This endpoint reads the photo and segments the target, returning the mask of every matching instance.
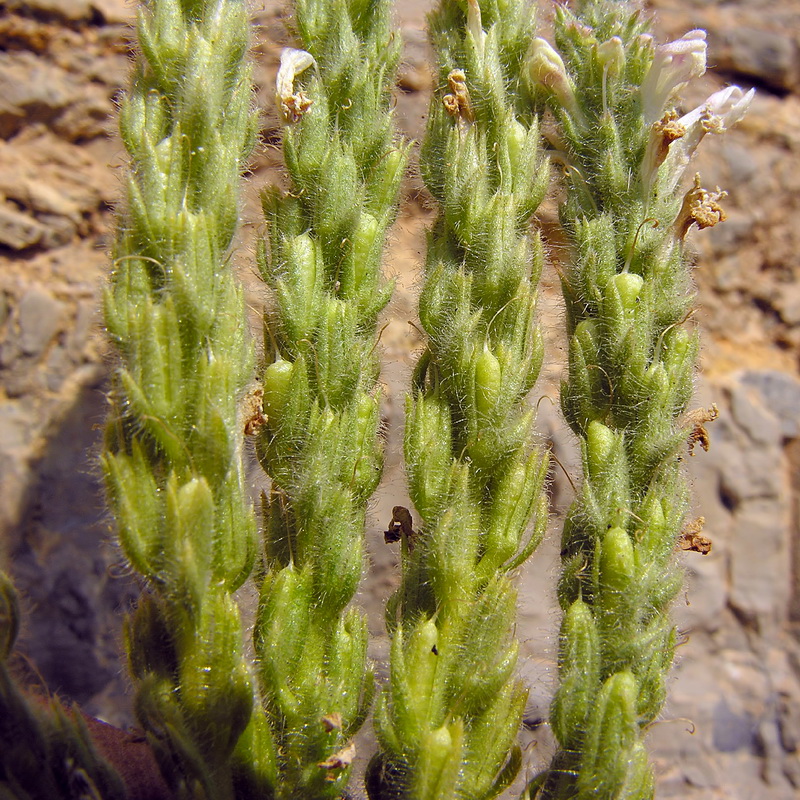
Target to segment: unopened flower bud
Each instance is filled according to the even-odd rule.
[[[281,410],[285,403],[294,368],[293,363],[283,359],[279,359],[268,366],[265,371],[263,379],[263,408],[269,422],[273,423],[279,419]]]
[[[524,125],[515,119],[512,119],[504,129],[505,143],[507,148],[509,160],[511,164],[512,174],[517,172],[523,162],[527,140],[527,131]]]
[[[594,479],[601,475],[609,461],[616,444],[616,438],[614,432],[601,422],[594,420],[588,426],[586,443],[589,474]]]
[[[577,109],[577,104],[573,88],[562,59],[558,52],[543,38],[537,37],[532,42],[528,52],[526,60],[528,75],[533,84],[539,84],[550,90],[567,111],[574,113]]]
[[[619,273],[612,279],[623,307],[625,311],[630,313],[634,311],[638,302],[643,286],[644,281],[642,277],[634,273]]]
[[[602,585],[614,591],[625,591],[634,577],[636,568],[633,544],[630,537],[626,531],[618,527],[614,527],[606,532],[602,541],[600,560],[600,572]]]
[[[597,53],[598,59],[602,65],[608,69],[609,74],[615,75],[620,73],[625,64],[625,52],[622,40],[617,35],[604,42],[597,45]]]
[[[376,275],[374,247],[381,231],[378,221],[374,216],[366,212],[362,212],[352,236],[352,249],[354,289],[358,290],[366,280]]]
[[[398,148],[390,151],[373,167],[372,178],[368,187],[369,196],[368,205],[369,210],[379,218],[390,208],[396,204],[398,189],[404,177],[408,156],[408,149]]]
[[[475,367],[476,405],[478,412],[484,415],[490,415],[495,408],[500,396],[502,384],[502,369],[500,363],[488,347],[484,346],[483,351],[476,361]]]

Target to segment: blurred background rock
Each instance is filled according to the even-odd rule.
[[[711,555],[684,554],[688,588],[675,610],[682,637],[666,710],[648,734],[659,777],[659,797],[790,800],[800,793],[800,216],[800,3],[796,0],[653,0],[664,39],[701,26],[709,31],[709,73],[689,91],[687,108],[729,82],[759,90],[747,118],[723,138],[707,139],[695,164],[706,185],[727,189],[729,221],[693,237],[704,349],[696,405],[718,404],[722,415],[710,428],[712,448],[687,460],[695,485],[694,515],[706,517],[705,534],[714,541]],[[99,297],[108,256],[123,151],[114,133],[114,98],[124,83],[130,59],[132,6],[124,0],[6,0],[0,7],[0,562],[9,566],[23,595],[26,618],[21,644],[20,675],[81,704],[86,711],[121,727],[132,722],[120,641],[121,618],[140,590],[119,561],[94,462],[105,412],[105,391],[111,362],[99,323]],[[426,228],[433,214],[419,179],[411,176],[385,263],[399,283],[382,338],[387,392],[388,454],[385,479],[371,512],[368,534],[372,565],[359,599],[370,611],[376,661],[387,655],[381,605],[397,581],[397,551],[383,544],[382,530],[406,495],[400,459],[404,389],[420,342],[413,322]],[[571,485],[560,469],[554,473],[552,533],[523,573],[518,634],[523,643],[523,674],[531,687],[525,768],[531,772],[548,760],[552,746],[544,719],[554,686],[558,615],[553,591],[558,567],[558,515],[570,501]],[[253,238],[262,228],[257,191],[279,174],[279,129],[272,89],[280,48],[287,43],[282,3],[253,1],[262,134],[244,204],[242,244],[234,259],[247,291],[255,331],[266,296],[254,272]],[[551,266],[545,277],[541,318],[549,345],[549,366],[534,393],[543,441],[549,441],[568,473],[577,474],[574,445],[554,405],[564,356],[556,274]],[[397,10],[407,49],[397,92],[398,119],[408,137],[421,138],[431,84],[423,22],[430,0],[400,0]],[[553,202],[540,219],[547,232],[556,227]],[[264,480],[252,469],[254,497]],[[560,257],[556,236],[550,247],[551,262]]]

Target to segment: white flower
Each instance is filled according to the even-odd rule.
[[[692,30],[679,39],[656,47],[655,56],[641,87],[643,110],[646,121],[651,124],[660,118],[671,95],[693,78],[701,76],[705,72],[707,47],[706,40],[706,32],[702,30]]]
[[[754,89],[744,92],[739,86],[731,86],[713,94],[702,104],[675,121],[676,126],[683,131],[683,135],[673,141],[669,146],[669,156],[671,173],[665,190],[672,191],[677,186],[698,146],[707,133],[722,133],[742,119],[750,105],[755,93]]]
[[[313,102],[301,91],[294,93],[294,83],[296,76],[315,63],[313,56],[306,51],[287,47],[282,50],[280,64],[276,80],[276,98],[285,122],[297,122]]]
[[[734,125],[743,118],[755,94],[755,90],[751,89],[746,93],[738,86],[734,85],[714,93],[702,104],[679,119],[679,123],[688,130],[698,124],[708,132],[721,132]]]
[[[577,105],[574,91],[563,61],[558,52],[543,38],[539,37],[533,39],[526,58],[528,74],[532,83],[541,85],[552,91],[564,108],[573,113],[577,110]]]

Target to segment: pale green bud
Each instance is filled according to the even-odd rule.
[[[610,460],[617,443],[615,434],[609,427],[595,420],[588,425],[586,442],[588,467],[590,477],[595,480],[602,476],[607,469]]]
[[[407,163],[409,146],[391,150],[378,162],[367,186],[368,197],[367,208],[374,215],[379,218],[385,214],[386,210],[395,206]]]
[[[526,58],[527,74],[533,85],[540,84],[552,92],[560,103],[569,112],[574,114],[577,110],[577,103],[573,87],[560,54],[543,38],[537,37],[532,42]]]
[[[157,560],[161,546],[162,530],[161,520],[162,510],[158,487],[152,473],[152,468],[139,443],[134,441],[131,455],[106,453],[102,460],[107,488],[111,498],[121,545],[126,557],[139,573],[149,578],[153,578],[158,567]]]
[[[624,67],[626,58],[624,46],[620,37],[615,36],[602,43],[598,44],[596,48],[598,60],[603,67],[607,68],[609,75],[618,75]]]
[[[641,641],[636,642],[639,657],[636,672],[639,683],[639,692],[637,710],[639,717],[643,723],[648,723],[656,717],[663,706],[666,696],[665,679],[674,655],[674,630],[663,615],[644,631]],[[663,630],[659,633],[654,630],[660,624]]]
[[[194,478],[179,487],[177,476],[173,473],[167,483],[166,492],[165,525],[170,541],[166,546],[164,570],[169,577],[168,586],[178,591],[177,601],[186,603],[191,614],[199,612],[210,580],[213,551],[214,498],[206,478]]]
[[[263,394],[263,409],[269,423],[274,427],[279,424],[281,412],[287,399],[289,387],[290,387],[294,370],[294,364],[283,359],[279,359],[267,367],[262,378]]]
[[[355,508],[350,491],[340,488],[329,490],[317,517],[304,532],[305,536],[299,538],[300,558],[306,557],[314,561],[314,588],[316,604],[321,614],[333,616],[341,612],[354,595],[363,572],[363,541],[364,511],[362,507]]]
[[[613,283],[625,311],[632,315],[635,310],[640,297],[644,281],[642,277],[633,273],[622,273],[614,276]]]
[[[262,584],[254,632],[254,643],[258,659],[257,667],[261,675],[261,684],[271,692],[281,692],[292,680],[297,670],[309,637],[311,602],[311,574],[309,569],[299,570],[292,565],[275,572],[269,573]]]
[[[363,287],[374,285],[378,271],[377,267],[380,251],[383,245],[382,229],[377,219],[371,214],[364,212],[360,216],[355,229],[352,235],[351,252],[353,271],[353,290],[357,292]]]
[[[600,333],[598,322],[594,319],[585,319],[578,324],[569,343],[569,381],[562,386],[561,397],[562,408],[566,419],[574,431],[580,435],[585,435],[587,426],[592,420],[605,418],[609,401],[603,385],[604,376],[599,367],[601,360],[599,347]]]
[[[286,260],[286,271],[277,284],[277,291],[280,313],[286,324],[293,341],[298,342],[311,336],[319,317],[320,311],[322,276],[322,266],[318,249],[319,245],[307,234],[302,234],[285,241],[284,252]]]
[[[525,162],[526,146],[528,142],[527,130],[519,121],[512,117],[508,122],[503,131],[512,173],[516,174],[520,167]]]
[[[469,614],[462,621],[469,631],[468,635],[469,647],[464,647],[464,652],[454,652],[446,644],[440,645],[443,655],[456,657],[454,669],[460,676],[458,680],[463,689],[463,716],[468,717],[485,716],[484,725],[491,729],[497,726],[492,735],[500,735],[501,720],[513,693],[513,676],[517,664],[519,643],[509,635],[514,623],[517,592],[506,576],[495,574],[482,593],[471,605]],[[490,707],[499,701],[495,709],[497,715],[488,714]],[[505,702],[500,697],[506,693]]]
[[[226,479],[218,491],[215,500],[214,558],[213,569],[215,578],[223,582],[227,590],[231,592],[236,591],[249,577],[259,550],[257,525],[250,503],[245,500],[246,492],[241,468],[237,465],[229,473]]]
[[[581,796],[617,797],[626,780],[632,750],[639,740],[639,729],[637,711],[638,684],[633,674],[627,670],[613,674],[608,678],[595,698],[590,718],[586,726],[583,739],[583,752],[577,783]]]
[[[433,619],[424,619],[416,622],[409,633],[399,623],[393,635],[390,665],[391,672],[392,704],[391,712],[396,735],[404,748],[415,750],[420,747],[420,739],[432,720],[439,717],[442,699],[441,694],[444,684],[436,680],[440,657],[438,653],[439,631]]]
[[[582,737],[586,722],[596,697],[600,675],[600,647],[596,625],[590,607],[579,598],[567,608],[562,622],[559,643],[559,686],[552,704],[550,718],[554,733],[563,748],[571,749]]]
[[[436,519],[446,499],[446,489],[449,478],[452,459],[451,448],[451,427],[450,410],[443,396],[436,394],[423,394],[415,397],[408,395],[406,402],[406,421],[404,441],[404,452],[409,483],[409,492],[417,510],[425,521],[431,522]]]
[[[246,797],[274,797],[278,783],[278,753],[270,725],[264,712],[260,707],[256,705],[248,724],[237,743],[232,756],[233,782],[237,796]]]
[[[614,527],[607,531],[603,538],[600,550],[600,578],[601,586],[612,591],[623,592],[627,590],[636,575],[636,563],[633,544],[629,535],[622,528]]]
[[[665,549],[671,551],[673,544],[670,537],[665,537],[666,529],[666,518],[662,502],[656,491],[647,495],[638,512],[643,524],[643,531],[638,543],[638,547],[645,559],[660,559]]]
[[[446,798],[454,796],[456,789],[462,764],[462,744],[464,736],[463,720],[459,719],[425,733],[420,744],[419,759],[414,768],[414,783],[411,789],[411,796],[422,798]]]
[[[478,412],[485,416],[491,416],[495,409],[501,395],[502,385],[502,369],[500,363],[488,347],[484,345],[483,350],[476,360],[474,368],[475,380],[475,401]]]
[[[226,760],[239,737],[246,727],[253,709],[253,689],[250,677],[242,656],[241,624],[236,603],[226,591],[213,588],[205,596],[197,627],[190,636],[181,637],[179,676],[180,695],[182,708],[194,733],[203,743],[208,753],[213,753],[217,760]]]
[[[531,520],[531,514],[542,491],[547,469],[547,460],[540,457],[537,452],[513,460],[492,487],[488,516],[484,524],[485,530],[481,541],[483,552],[479,565],[479,574],[487,581],[494,570],[500,568],[516,554]],[[527,544],[533,551],[543,536],[543,527],[537,518],[533,534],[534,544]]]
[[[477,506],[470,486],[468,465],[455,463],[451,471],[451,486],[446,510],[430,533],[430,554],[428,558],[431,579],[435,593],[444,613],[457,615],[465,611],[465,605],[471,597],[477,580],[475,569],[479,546],[480,524]]]

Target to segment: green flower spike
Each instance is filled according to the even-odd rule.
[[[339,798],[346,786],[354,753],[353,738],[369,712],[375,681],[366,658],[368,630],[363,612],[349,606],[364,571],[364,536],[367,502],[377,486],[383,466],[375,325],[394,288],[381,280],[381,262],[387,231],[394,219],[408,148],[394,144],[390,95],[400,51],[400,38],[391,26],[389,0],[297,0],[293,22],[302,48],[283,51],[277,79],[277,100],[283,119],[283,152],[292,188],[286,193],[270,188],[262,198],[269,231],[260,255],[260,268],[273,297],[266,321],[263,411],[267,421],[258,434],[257,454],[273,485],[264,504],[266,558],[256,625],[257,666],[264,715],[278,745],[279,798]]]
[[[704,31],[692,31],[676,41],[657,46],[637,3],[585,0],[572,11],[559,7],[556,17],[556,49],[538,38],[529,51],[527,77],[533,95],[550,107],[558,122],[568,192],[560,216],[571,245],[572,260],[563,277],[569,338],[569,371],[561,395],[564,416],[582,444],[583,484],[565,522],[562,544],[563,570],[558,593],[564,613],[559,647],[559,684],[549,718],[560,747],[549,769],[529,785],[529,796],[544,800],[640,800],[653,797],[654,781],[643,744],[643,732],[662,709],[676,635],[667,611],[683,580],[674,555],[685,519],[688,491],[681,465],[694,426],[686,409],[691,396],[698,335],[684,327],[694,303],[684,237],[691,226],[706,227],[725,219],[719,203],[723,193],[703,191],[698,181],[683,199],[677,191],[694,150],[708,131],[721,132],[742,117],[753,95],[735,86],[713,95],[699,108],[680,118],[673,108],[675,92],[705,71],[706,45]]]
[[[111,394],[111,409],[102,461],[109,498],[123,552],[149,588],[126,626],[126,645],[137,690],[136,711],[167,779],[178,797],[232,799],[243,785],[270,786],[274,780],[274,747],[253,713],[254,684],[245,660],[238,608],[231,596],[250,574],[256,553],[256,522],[245,492],[241,457],[243,424],[237,406],[250,379],[253,362],[241,294],[227,262],[239,215],[239,180],[257,133],[248,62],[248,9],[242,0],[152,0],[141,5],[138,16],[139,51],[130,87],[120,103],[120,130],[130,160],[115,249],[114,267],[105,296],[105,322],[120,359]]]
[[[538,375],[542,356],[540,334],[534,323],[537,283],[542,261],[542,244],[529,234],[530,221],[545,192],[548,169],[541,155],[538,124],[519,78],[532,35],[531,8],[526,4],[444,0],[430,18],[432,41],[437,52],[440,90],[434,97],[422,153],[424,178],[441,211],[430,235],[425,283],[420,300],[420,317],[428,339],[406,407],[405,456],[411,497],[421,518],[418,531],[402,536],[402,584],[387,606],[386,621],[392,639],[390,680],[375,713],[380,750],[368,769],[367,786],[371,799],[487,798],[496,796],[513,781],[522,758],[515,742],[527,693],[515,676],[518,646],[513,634],[516,605],[513,572],[540,542],[548,514],[544,486],[548,461],[534,445],[533,412],[524,402]]]

